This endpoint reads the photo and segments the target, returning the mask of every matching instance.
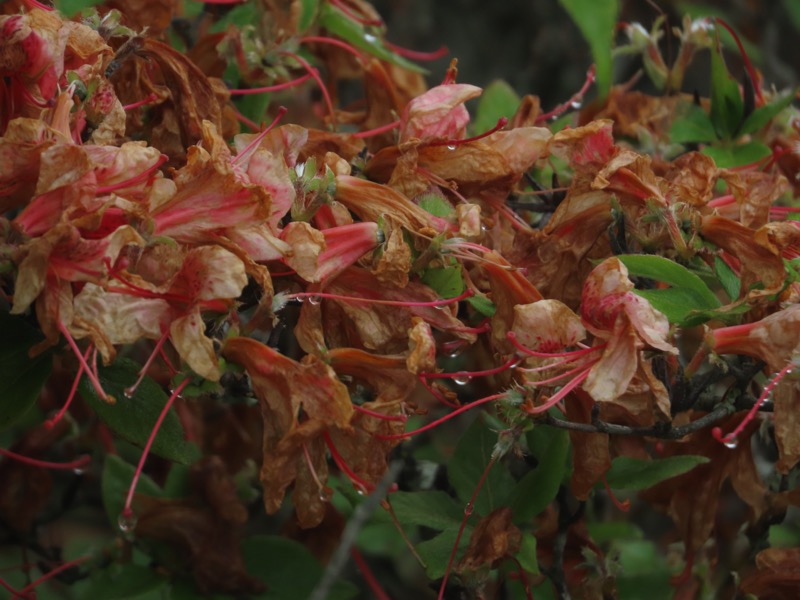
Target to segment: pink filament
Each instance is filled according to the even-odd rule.
[[[10,458],[31,466],[49,469],[62,470],[69,470],[82,469],[88,465],[91,461],[91,457],[87,455],[82,456],[76,460],[64,463],[59,463],[34,459],[0,447],[0,455]]]
[[[310,71],[302,76],[290,81],[268,86],[264,86],[256,88],[238,89],[228,89],[229,93],[233,96],[238,95],[247,95],[280,91],[300,85],[312,77],[312,73]]]
[[[336,294],[317,292],[306,292],[290,294],[287,297],[291,299],[308,298],[322,298],[346,301],[351,302],[358,302],[383,305],[409,307],[434,307],[445,306],[456,303],[474,295],[473,290],[467,289],[460,295],[452,298],[426,302],[412,301],[407,301],[383,300],[368,298],[347,296]]]

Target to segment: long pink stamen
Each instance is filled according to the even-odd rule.
[[[371,492],[374,488],[374,486],[361,479],[349,466],[342,458],[334,444],[330,435],[326,430],[323,434],[324,439],[334,461],[339,469],[346,474],[353,484],[364,493]]]
[[[303,443],[302,446],[306,463],[313,480],[314,480],[318,487],[321,493],[324,491],[325,487],[320,480],[318,476],[309,452],[306,443]]]
[[[369,130],[367,130],[351,134],[350,133],[351,137],[358,138],[360,139],[379,135],[388,131],[390,131],[400,126],[400,120],[396,120],[386,125]]]
[[[235,165],[243,158],[251,154],[264,138],[277,124],[280,120],[289,110],[285,107],[281,106],[272,122],[262,131],[241,151],[230,161]]]
[[[353,21],[359,24],[375,26],[382,26],[383,22],[379,19],[368,19],[355,13],[351,8],[346,5],[340,0],[329,0],[330,4],[337,7],[340,10]]]
[[[29,592],[33,591],[37,586],[51,578],[68,569],[78,565],[90,559],[90,556],[84,556],[64,563],[48,572],[29,584],[21,590],[22,594],[27,596]]]
[[[301,43],[321,43],[335,46],[348,52],[363,62],[364,60],[364,54],[349,44],[341,40],[334,38],[323,36],[305,36],[297,40]]]
[[[24,0],[24,2],[28,8],[38,8],[42,10],[50,12],[54,10],[54,8],[50,6],[41,3],[36,0]]]
[[[307,61],[297,54],[287,51],[282,51],[281,54],[293,58],[314,78],[318,85],[326,103],[331,119],[331,124],[334,130],[336,129],[336,118],[332,100],[326,86],[322,80],[317,70],[312,67]]]
[[[408,420],[406,416],[400,415],[388,415],[367,409],[359,405],[353,404],[353,409],[368,416],[382,420],[387,421],[403,422],[404,423]]]
[[[247,126],[251,131],[256,132],[260,132],[261,128],[259,125],[245,116],[239,111],[234,107],[233,108],[234,112],[237,120],[241,123]]]
[[[246,95],[276,92],[292,88],[300,85],[312,77],[312,73],[310,71],[302,76],[290,81],[272,85],[254,88],[238,89],[228,89],[229,93],[233,96],[240,95]]]
[[[65,337],[70,347],[86,373],[96,392],[103,401],[110,403],[114,403],[115,399],[104,391],[97,377],[87,363],[80,351],[74,339],[64,324],[59,319],[58,324],[58,329]]]
[[[138,377],[134,384],[133,384],[124,390],[125,397],[132,398],[133,396],[146,375],[156,356],[160,354],[161,348],[169,336],[170,330],[167,328],[157,342],[153,350],[144,365],[140,370]]]
[[[607,481],[606,475],[603,475],[602,482],[603,480],[604,487],[609,497],[616,508],[623,512],[628,512],[631,504],[629,499],[621,502],[615,495],[611,489]]]
[[[570,370],[552,377],[548,379],[535,381],[527,381],[526,384],[532,386],[542,386],[551,384],[582,371],[582,370],[594,365],[600,359],[597,359],[589,363],[580,365]]]
[[[517,338],[515,332],[509,331],[506,336],[519,351],[529,356],[545,358],[579,357],[605,348],[606,344],[585,348],[579,350],[556,353],[539,352],[530,349],[522,345]]]
[[[749,58],[739,37],[732,27],[719,17],[715,17],[713,20],[720,25],[722,25],[732,36],[738,48],[746,69],[751,80],[760,106],[764,104],[764,100],[759,79],[757,78],[757,74]]]
[[[392,43],[388,41],[384,40],[384,45],[395,54],[416,61],[435,61],[445,56],[449,53],[449,49],[444,45],[440,46],[437,50],[429,52],[424,52],[407,49]]]
[[[745,428],[756,416],[760,407],[768,398],[777,385],[798,366],[798,358],[791,361],[780,370],[765,387],[761,394],[745,417],[733,431],[724,436],[720,427],[713,427],[712,434],[714,438],[729,447],[735,447],[738,441],[738,436]]]
[[[4,580],[0,577],[0,587],[4,588],[12,594],[11,598],[22,598],[26,600],[30,600],[30,596],[26,593],[22,593],[21,591],[18,591],[11,586]]]
[[[477,371],[465,371],[434,373],[420,373],[419,376],[426,379],[444,379],[469,378],[494,375],[507,370],[515,366],[519,360],[513,356],[500,366],[489,369]]]
[[[175,389],[165,404],[147,440],[129,488],[122,513],[122,517],[132,521],[134,515],[131,505],[135,491],[147,457],[160,427],[175,400],[189,383],[191,379],[187,377]]]
[[[556,118],[570,108],[580,103],[591,84],[595,81],[595,65],[592,65],[587,72],[586,78],[584,83],[580,90],[564,103],[555,107],[554,109],[546,113],[540,115],[535,119],[535,124],[539,125],[550,119]]]
[[[90,455],[84,455],[73,461],[62,463],[58,463],[31,458],[0,447],[0,454],[8,458],[13,459],[28,465],[42,468],[60,470],[71,470],[82,469],[88,465],[91,461]]]
[[[336,294],[320,292],[305,292],[290,294],[286,297],[290,299],[313,298],[321,298],[337,300],[394,306],[411,307],[437,307],[451,305],[474,295],[474,291],[468,288],[460,295],[452,298],[426,302],[418,301],[406,301],[384,300],[360,297],[347,296]]]
[[[390,596],[384,591],[379,582],[358,550],[354,545],[351,549],[351,555],[355,563],[376,600],[391,600]]]
[[[481,324],[476,327],[455,327],[447,328],[446,331],[453,332],[464,333],[481,334],[486,332],[491,331],[491,324],[489,319],[485,319]]]
[[[462,406],[442,417],[415,430],[406,432],[399,434],[374,434],[373,437],[383,440],[396,440],[405,439],[434,428],[443,423],[471,409],[484,404],[506,397],[506,392],[496,394],[491,395]]]
[[[485,132],[469,138],[457,140],[442,140],[430,142],[426,145],[431,146],[447,146],[451,148],[455,146],[461,145],[479,140],[485,138],[498,131],[507,125],[508,121],[507,117],[501,117],[495,126]]]
[[[707,205],[710,208],[715,208],[729,205],[735,203],[735,199],[734,195],[730,194],[715,198],[708,202]]]
[[[439,591],[438,600],[443,599],[449,574],[458,549],[460,541],[467,523],[474,509],[474,504],[477,498],[478,494],[482,488],[495,461],[493,456],[489,461],[480,478],[464,510],[464,514],[448,562]]]
[[[45,422],[45,426],[48,428],[52,428],[63,418],[72,402],[73,398],[75,397],[80,380],[84,370],[83,362],[79,366],[78,371],[74,380],[67,399],[62,407],[55,416]],[[92,348],[89,346],[83,356],[85,362],[88,358]]]
[[[431,385],[428,380],[420,375],[418,375],[418,379],[427,390],[441,403],[451,408],[455,409],[460,408],[460,405],[454,403],[449,401],[442,393]]]
[[[152,92],[142,100],[129,104],[123,106],[123,110],[128,111],[147,105],[154,103],[159,97],[156,93]]]
[[[560,401],[569,393],[586,379],[591,371],[591,367],[588,367],[577,377],[562,388],[542,405],[533,407],[532,408],[522,409],[531,414],[538,414],[546,411]]]
[[[155,163],[137,176],[124,181],[104,186],[100,186],[96,188],[96,194],[105,194],[115,190],[134,186],[143,181],[147,181],[159,167],[169,160],[168,156],[161,154]]]

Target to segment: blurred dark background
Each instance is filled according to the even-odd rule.
[[[372,0],[373,4],[387,23],[388,39],[396,44],[417,50],[434,50],[444,43],[450,50],[449,56],[429,64],[431,85],[440,82],[451,57],[459,58],[459,81],[484,86],[494,79],[505,79],[519,94],[532,93],[541,97],[544,110],[564,100],[581,86],[591,59],[588,47],[577,28],[557,0]],[[746,45],[751,61],[763,72],[766,83],[780,89],[797,83],[800,78],[800,53],[795,50],[800,28],[800,0],[707,0],[703,2],[640,0],[622,0],[620,21],[641,23],[647,30],[662,11],[671,27],[678,26],[684,14],[694,16],[712,15],[723,18],[738,31]],[[708,86],[706,52],[686,79],[684,91],[706,94]],[[638,59],[622,59],[615,62],[615,84],[627,80],[642,65]],[[735,52],[729,52],[729,66],[735,75],[741,72],[741,62]],[[662,39],[663,53],[666,60],[670,49],[665,35]],[[677,49],[677,39],[673,37],[670,42],[673,56]]]

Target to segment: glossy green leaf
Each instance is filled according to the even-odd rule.
[[[714,271],[720,283],[731,301],[736,301],[739,297],[741,289],[741,280],[726,262],[716,255],[714,262]]]
[[[631,276],[644,277],[668,284],[677,288],[683,288],[694,293],[702,304],[692,308],[699,309],[716,308],[721,304],[716,296],[700,277],[683,266],[664,257],[653,255],[634,255],[621,255],[617,257],[627,268]]]
[[[451,267],[439,267],[426,269],[421,278],[422,283],[427,285],[437,292],[441,298],[452,298],[457,296],[463,292],[465,288],[460,265]]]
[[[610,469],[606,474],[606,480],[611,488],[616,489],[639,490],[647,489],[665,480],[684,474],[699,465],[710,461],[706,456],[684,455],[654,460],[645,460],[622,456],[615,458]]]
[[[568,460],[570,448],[570,440],[566,431],[547,426],[536,426],[526,436],[530,453],[536,458],[538,465],[518,482],[513,492],[510,504],[515,523],[528,522],[543,511],[555,498],[559,488],[566,476],[569,468]]]
[[[498,437],[496,432],[490,430],[481,417],[477,418],[462,436],[448,465],[448,478],[464,506],[470,500],[489,462]],[[496,508],[506,505],[514,486],[514,481],[503,463],[497,462],[491,469],[482,486],[474,503],[475,512],[480,515],[486,515]]]
[[[115,530],[118,526],[118,521],[124,505],[136,468],[115,455],[110,454],[106,456],[101,477],[101,491],[103,503],[109,521]],[[162,496],[162,490],[147,474],[141,474],[137,484],[137,493],[153,496]]]
[[[745,135],[753,133],[761,129],[766,125],[782,111],[789,106],[799,90],[791,89],[778,94],[770,103],[755,109],[745,120],[742,125],[739,132],[740,135]]]
[[[619,0],[559,0],[577,25],[589,45],[596,68],[596,78],[599,96],[603,98],[608,94],[612,81],[612,50],[619,10]]]
[[[100,399],[86,376],[82,377],[79,388],[81,394],[98,416],[102,420],[119,436],[140,447],[144,446],[168,398],[160,386],[148,377],[144,378],[132,398],[125,397],[125,389],[132,385],[138,378],[139,365],[127,359],[118,359],[112,366],[99,368],[99,379],[105,391],[116,399],[116,403],[110,404]],[[172,461],[190,464],[199,458],[200,452],[195,445],[185,441],[183,429],[173,407],[164,419],[152,445],[151,452]]]
[[[443,576],[447,567],[454,544],[455,546],[458,528],[455,528],[445,531],[429,540],[422,542],[416,545],[416,550],[424,562],[426,569],[426,573],[430,579],[438,579]],[[456,561],[468,545],[470,536],[473,530],[473,526],[466,526],[458,545],[458,551],[456,555]]]
[[[711,103],[710,118],[719,137],[723,139],[732,139],[736,136],[744,115],[744,105],[738,83],[730,75],[725,64],[720,44],[718,42],[711,52]]]
[[[319,24],[330,32],[348,42],[353,46],[374,56],[379,59],[395,64],[413,71],[425,74],[427,71],[419,66],[388,50],[377,36],[367,32],[363,26],[348,17],[331,3],[326,2],[321,5]]]
[[[0,312],[0,387],[0,430],[7,428],[17,421],[34,405],[40,394],[42,388],[50,375],[52,367],[52,354],[49,350],[30,359],[28,352],[30,348],[44,338],[41,332],[30,324],[22,317]]]
[[[520,548],[515,557],[524,570],[534,575],[539,573],[537,554],[537,542],[536,538],[532,533],[524,532],[521,539]]]
[[[752,141],[742,144],[723,146],[708,146],[702,149],[702,153],[707,155],[714,159],[716,166],[720,168],[731,168],[750,164],[765,158],[771,154],[770,148],[764,144],[756,141]]]
[[[703,109],[703,108],[694,104],[690,104],[683,115],[674,120],[671,127],[669,137],[671,142],[680,144],[699,142],[705,143],[712,142],[717,140],[717,133],[712,123],[710,118]]]
[[[458,528],[463,517],[463,508],[451,496],[441,491],[420,491],[418,492],[394,492],[389,498],[395,514],[400,522],[404,525],[419,525],[438,530],[446,530],[453,527]]]
[[[520,102],[520,97],[508,83],[502,80],[495,80],[486,86],[479,100],[472,126],[472,130],[476,133],[487,131],[495,127],[499,119],[503,117],[510,119],[515,114]]]

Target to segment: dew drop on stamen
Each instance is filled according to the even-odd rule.
[[[319,305],[322,299],[318,296],[309,296],[308,299],[308,303],[311,305]]]
[[[578,100],[575,100],[570,103],[571,108],[575,110],[579,110],[582,106],[582,102]]]
[[[137,516],[133,512],[129,510],[127,511],[123,510],[120,514],[118,518],[118,526],[121,531],[126,534],[131,533],[135,528],[137,524],[138,520]]]
[[[365,34],[364,36],[364,40],[369,43],[374,43],[378,40],[377,39],[374,35],[369,34]]]
[[[74,467],[73,472],[76,476],[82,476],[85,472],[85,470],[81,468],[75,468]]]
[[[474,507],[472,503],[467,503],[464,509],[464,514],[469,517],[472,513],[474,509]]]
[[[736,449],[738,445],[738,439],[734,438],[727,440],[723,442],[726,448],[731,449]]]
[[[471,377],[467,375],[460,375],[462,376],[457,376],[452,379],[455,384],[460,385],[462,386],[467,384],[471,381]]]
[[[447,149],[453,151],[454,149],[455,151],[457,146],[453,144],[449,145],[447,145]]]
[[[136,389],[131,386],[124,389],[123,394],[125,398],[130,399],[135,395],[135,390]]]

